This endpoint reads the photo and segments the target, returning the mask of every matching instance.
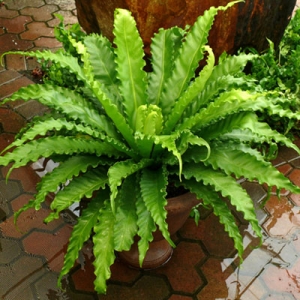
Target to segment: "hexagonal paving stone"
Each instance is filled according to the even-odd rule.
[[[16,10],[7,9],[5,6],[2,6],[0,9],[0,18],[9,18],[7,19],[13,18],[19,15],[19,12]]]
[[[36,257],[24,255],[19,257],[19,258],[8,266],[0,266],[0,271],[1,277],[0,284],[0,288],[2,299],[21,299],[21,298],[17,298],[17,295],[23,292],[38,278],[45,272],[44,263],[41,259]],[[23,298],[24,299],[35,299],[32,297],[28,298]]]
[[[12,1],[9,1],[9,9],[14,9],[18,10],[22,9],[26,7],[39,7],[44,5],[45,4],[43,0],[29,0],[31,1],[25,0],[16,0]]]
[[[32,22],[32,18],[29,16],[18,16],[11,19],[8,19],[0,18],[0,27],[4,27],[8,33],[20,33],[24,31],[25,31],[25,24]]]
[[[28,24],[27,29],[28,27],[28,30],[20,34],[20,37],[25,40],[35,40],[43,36],[48,37],[53,37],[54,35],[54,29],[52,28],[47,27],[45,23],[43,22],[35,22]]]
[[[19,12],[23,15],[27,15],[32,16],[35,21],[48,21],[52,19],[53,19],[53,13],[59,10],[57,6],[56,5],[52,5],[48,4],[50,5],[44,5],[42,6],[37,8],[29,7],[23,9]]]
[[[143,299],[144,300],[165,299],[169,299],[170,292],[167,284],[163,278],[145,275],[141,279],[136,282],[132,287],[115,285],[112,284],[108,286],[106,295],[98,295],[98,299],[109,300],[113,300],[123,298],[121,299],[139,300]]]
[[[22,189],[21,185],[19,181],[17,181],[9,180],[6,184],[6,180],[0,180],[0,190],[2,195],[6,200],[10,201],[15,198],[22,193]]]
[[[2,238],[0,238],[0,253],[1,251],[0,260],[0,265],[3,264],[8,264],[10,263],[18,257],[22,252],[21,246],[17,240],[13,240]]]
[[[168,263],[155,271],[158,274],[163,274],[167,276],[168,280],[174,291],[181,291],[183,290],[188,293],[193,293],[201,286],[205,284],[202,279],[199,275],[194,266],[201,262],[206,257],[200,245],[193,243],[185,242],[181,242],[174,250],[173,255]],[[186,280],[182,280],[183,277]]]

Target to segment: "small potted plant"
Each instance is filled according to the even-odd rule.
[[[115,259],[116,252],[128,251],[136,240],[141,267],[154,233],[158,229],[169,244],[174,246],[166,219],[167,194],[168,186],[183,187],[212,208],[231,237],[241,258],[243,251],[242,237],[233,215],[222,197],[228,197],[229,201],[238,211],[242,212],[258,237],[262,236],[251,199],[244,189],[237,183],[236,178],[243,177],[298,193],[300,190],[270,164],[259,149],[259,145],[282,143],[299,152],[298,148],[288,139],[257,119],[256,111],[264,110],[269,113],[299,119],[299,115],[283,108],[282,100],[273,96],[268,99],[268,94],[251,92],[241,89],[249,84],[242,77],[235,77],[254,56],[245,54],[223,57],[216,65],[212,49],[206,45],[209,32],[218,11],[227,9],[239,1],[234,1],[223,7],[210,7],[191,27],[184,30],[176,27],[161,30],[153,37],[151,47],[151,68],[146,72],[142,41],[137,30],[135,21],[128,10],[116,9],[114,25],[114,46],[106,38],[98,34],[82,35],[77,40],[72,34],[66,35],[69,47],[55,53],[46,50],[33,52],[10,52],[52,61],[55,72],[69,75],[60,77],[65,80],[49,80],[42,84],[35,84],[22,88],[3,102],[35,99],[52,109],[46,115],[34,118],[17,136],[14,142],[4,150],[0,159],[0,165],[6,166],[12,162],[10,170],[21,167],[42,157],[48,157],[60,163],[53,171],[46,174],[38,184],[36,197],[16,213],[16,220],[20,213],[29,208],[39,209],[48,193],[57,192],[51,204],[52,211],[45,222],[58,218],[61,212],[84,197],[90,199],[73,229],[59,280],[72,268],[84,243],[92,234],[95,272],[95,291],[105,293],[107,280],[110,276],[110,267]],[[199,63],[204,57],[207,61],[203,68],[199,70]]]

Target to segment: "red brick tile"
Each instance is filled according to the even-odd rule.
[[[195,243],[181,242],[174,250],[173,255],[168,263],[155,271],[158,274],[163,274],[168,277],[168,279],[174,291],[184,291],[188,293],[192,293],[196,291],[200,286],[205,284],[204,283],[198,274],[194,266],[201,262],[205,257],[203,251],[199,245]]]
[[[285,237],[293,233],[296,228],[300,225],[300,216],[297,208],[293,207],[293,205],[289,202],[287,198],[283,197],[279,200],[276,196],[272,196],[268,202],[266,203],[266,207],[270,214],[270,216],[266,222],[262,225],[269,235],[279,237]]]
[[[1,133],[0,136],[0,151],[4,150],[14,139],[14,135],[12,134],[5,133]]]
[[[19,15],[19,12],[16,10],[7,9],[5,6],[2,6],[0,10],[0,18],[7,18],[9,19],[15,17]]]
[[[15,50],[19,50],[23,51],[28,50],[33,47],[33,45],[31,41],[24,40],[20,39],[19,38],[16,34],[5,34],[0,36],[0,46],[1,52],[5,52]]]
[[[5,33],[4,28],[0,27],[0,35],[3,35]]]
[[[7,55],[5,56],[5,60],[6,68],[10,70],[24,70],[26,69],[26,65],[25,61],[26,57],[24,55],[20,55],[12,54],[11,55]]]
[[[20,89],[21,87],[26,86],[33,83],[32,82],[32,81],[27,78],[23,76],[23,77],[18,78],[15,80],[1,86],[0,93],[0,100],[9,96],[13,93]]]
[[[201,240],[210,254],[224,257],[228,257],[232,253],[234,248],[232,239],[228,235],[224,230],[224,226],[220,223],[218,218],[215,215],[211,214],[204,220],[200,220],[198,228],[195,224],[194,220],[190,218],[184,225],[179,232],[182,237],[185,238],[195,240]],[[220,244],[223,246],[220,248]]]
[[[292,168],[290,164],[285,164],[283,165],[277,167],[277,168],[281,173],[285,175],[289,173],[292,169]]]
[[[114,281],[116,281],[128,283],[132,283],[140,276],[140,272],[141,271],[130,268],[123,263],[119,261],[117,258],[115,262],[111,267],[112,277],[110,278]]]
[[[29,16],[16,16],[15,18],[9,19],[0,18],[0,27],[4,27],[8,33],[20,33],[24,31],[25,31],[25,24],[32,22],[32,18]]]
[[[226,280],[233,271],[230,266],[224,270],[222,269],[221,264],[222,261],[214,258],[209,258],[201,268],[201,270],[207,281],[207,285],[201,290],[197,296],[197,299],[227,299],[228,293],[228,288],[226,282]],[[223,246],[221,243],[219,247]]]
[[[54,33],[53,28],[47,27],[45,23],[43,22],[34,22],[27,25],[28,30],[20,34],[20,37],[25,40],[35,40],[43,36],[46,37],[53,37],[54,35]]]
[[[292,203],[299,207],[300,207],[300,194],[292,194],[288,197],[291,199]]]
[[[67,246],[72,228],[71,226],[65,226],[54,234],[52,234],[41,232],[33,232],[23,240],[23,245],[26,252],[37,255],[42,255],[47,259],[48,263],[50,269],[54,271],[59,272],[63,265],[64,252],[66,252]]]
[[[9,218],[4,222],[0,224],[0,229],[2,230],[2,234],[7,237],[20,238],[25,234],[29,232],[35,228],[39,228],[45,231],[51,232],[59,227],[63,224],[61,219],[58,219],[46,224],[42,221],[49,215],[50,211],[46,209],[42,209],[38,211],[33,209],[29,209],[18,216],[17,227],[15,225],[13,216]],[[33,198],[33,195],[23,194],[12,201],[12,207],[15,212]]]
[[[62,44],[57,40],[53,37],[40,37],[42,38],[38,38],[34,43],[36,47],[47,48],[57,48],[62,47]]]
[[[5,83],[20,77],[22,76],[21,74],[13,70],[6,70],[0,73],[0,86]]]
[[[9,7],[10,9],[14,9],[19,10],[29,6],[32,7],[39,7],[45,4],[43,0],[30,0],[30,2],[27,1],[29,0],[14,0],[9,2]]]
[[[40,7],[36,8],[32,7],[28,7],[21,10],[21,14],[24,15],[28,15],[33,16],[34,20],[37,21],[47,21],[53,19],[52,13],[58,11],[58,7],[56,5],[52,5],[48,4],[50,5],[44,5]]]
[[[16,169],[15,169],[10,173],[10,177],[8,177],[12,180],[18,180],[20,181],[25,192],[30,193],[35,193],[36,191],[36,185],[40,180],[40,178],[33,169],[28,166],[29,167],[23,167]],[[9,169],[9,167],[5,167],[2,169],[2,173],[4,177],[6,176],[7,172]]]
[[[9,109],[3,108],[0,107],[0,123],[2,124],[2,128],[3,128],[5,132],[10,133],[16,133],[26,124],[25,120],[21,116]]]
[[[294,169],[288,177],[289,177],[289,178],[295,185],[300,186],[300,169]]]

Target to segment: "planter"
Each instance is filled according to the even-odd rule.
[[[137,1],[127,0],[111,0],[109,1],[97,0],[86,1],[82,0],[76,0],[77,13],[79,22],[85,31],[89,33],[94,32],[101,32],[111,40],[114,38],[112,32],[114,11],[116,7],[130,9],[137,22],[138,28],[145,45],[145,51],[149,54],[149,46],[152,36],[160,27],[167,28],[176,25],[182,27],[188,24],[193,24],[197,17],[202,14],[207,9],[212,6],[226,5],[230,0],[203,0],[199,1],[189,0],[141,0]],[[225,12],[220,12],[210,33],[209,43],[214,50],[217,57],[224,51],[232,54],[242,47],[249,46],[261,51],[268,47],[267,38],[273,41],[278,46],[296,3],[296,0],[246,0],[245,3],[241,3],[232,7]]]
[[[187,219],[189,215],[191,208],[199,203],[194,194],[186,193],[186,194],[168,199],[168,203],[166,207],[167,213],[167,220],[169,231],[171,236],[177,232],[183,225]],[[167,241],[163,237],[160,231],[158,230],[153,233],[154,240],[151,243],[148,251],[144,260],[142,268],[145,269],[153,269],[161,266],[168,262],[172,255],[173,249]],[[118,255],[121,260],[130,266],[134,268],[140,268],[139,263],[139,255],[137,245],[137,240],[135,242],[130,250],[121,252]]]

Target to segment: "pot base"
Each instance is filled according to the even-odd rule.
[[[139,262],[139,254],[137,244],[135,242],[129,251],[123,251],[118,253],[119,258],[128,265],[133,268],[140,269],[154,269],[162,266],[167,263],[170,259],[173,253],[173,249],[167,241],[163,239],[164,240],[155,241],[150,243],[149,248],[146,254],[142,267],[140,267]]]

